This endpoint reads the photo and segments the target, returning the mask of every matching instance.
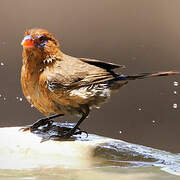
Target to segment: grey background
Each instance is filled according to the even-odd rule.
[[[61,50],[65,53],[78,57],[84,57],[100,59],[112,62],[126,65],[127,69],[122,70],[124,74],[132,74],[140,72],[148,72],[172,70],[180,70],[180,0],[174,0],[93,0],[89,1],[81,0],[38,0],[24,1],[26,0],[6,1],[0,0],[0,62],[5,63],[0,68],[0,126],[20,126],[32,123],[43,115],[35,109],[30,107],[23,96],[20,85],[20,73],[22,62],[21,58],[22,48],[20,45],[25,30],[29,28],[38,27],[45,28],[55,35],[60,42]],[[180,152],[180,143],[179,139],[180,135],[179,127],[180,123],[180,86],[174,87],[173,82],[180,81],[180,76],[162,77],[131,82],[110,99],[109,103],[106,104],[100,109],[92,111],[88,119],[83,123],[81,127],[89,132],[124,140],[135,143],[141,144],[174,152]],[[66,120],[76,122],[74,118],[66,117],[60,121]],[[179,105],[177,109],[173,109],[173,102]],[[173,90],[176,90],[178,94],[174,95]],[[19,98],[23,98],[21,102]]]

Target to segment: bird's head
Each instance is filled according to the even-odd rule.
[[[59,44],[55,37],[50,33],[46,30],[42,29],[30,29],[25,32],[24,38],[21,43],[21,44],[23,47],[24,51],[28,54],[30,53],[35,55],[36,56],[41,56],[43,60],[45,58],[50,58],[51,56],[58,55],[60,54],[59,45]]]

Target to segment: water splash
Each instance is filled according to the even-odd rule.
[[[174,81],[173,83],[176,88],[179,84],[177,81]]]
[[[173,91],[173,94],[177,95],[177,91]]]
[[[173,105],[174,110],[175,108],[176,110],[178,106],[175,102]]]
[[[23,98],[17,96],[16,99],[20,101],[24,100],[23,99]]]

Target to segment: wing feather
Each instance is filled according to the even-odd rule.
[[[108,63],[98,60],[87,59],[81,58],[80,59],[72,57],[66,55],[63,60],[59,61],[56,61],[52,67],[53,68],[48,68],[47,79],[47,84],[50,89],[57,89],[59,88],[72,89],[84,86],[89,86],[93,84],[96,84],[106,82],[114,79],[118,76],[110,69],[125,67],[124,66],[111,63]]]
[[[86,63],[99,67],[107,70],[111,70],[117,68],[125,68],[125,65],[121,65],[113,63],[105,62],[100,60],[85,58],[80,58],[80,60]]]

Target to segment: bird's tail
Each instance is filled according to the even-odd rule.
[[[166,71],[164,72],[147,73],[143,73],[134,75],[119,75],[117,78],[117,80],[129,80],[142,79],[151,77],[164,76],[172,75],[176,75],[180,74],[180,71]]]

